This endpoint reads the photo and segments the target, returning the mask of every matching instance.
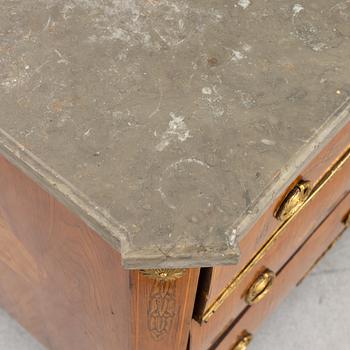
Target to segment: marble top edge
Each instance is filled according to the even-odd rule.
[[[171,246],[171,256],[166,256],[167,247],[163,247],[156,254],[154,249],[137,251],[130,250],[128,243],[126,229],[114,220],[111,216],[104,212],[87,197],[61,176],[39,159],[11,136],[0,128],[0,150],[7,159],[17,166],[45,189],[77,214],[105,240],[121,253],[124,266],[129,269],[150,268],[209,267],[209,266],[234,264],[238,262],[240,253],[238,243],[263,213],[265,208],[270,205],[279,194],[283,192],[290,182],[295,178],[302,167],[320,151],[322,147],[350,120],[350,97],[348,97],[336,111],[330,115],[326,122],[322,125],[311,140],[299,150],[289,164],[282,169],[278,181],[266,189],[263,194],[244,214],[232,224],[232,229],[235,233],[235,242],[228,250],[226,246],[220,245],[206,248],[205,252],[195,255],[190,250],[186,255],[186,249],[182,246],[177,247]]]
[[[210,266],[235,263],[239,256],[238,243],[267,208],[304,167],[349,119],[350,73],[350,35],[347,13],[350,3],[339,4],[337,0],[311,0],[300,5],[291,0],[240,2],[236,0],[191,1],[99,0],[50,0],[0,1],[0,152],[76,214],[121,254],[124,265],[129,268]]]

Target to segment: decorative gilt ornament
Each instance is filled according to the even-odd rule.
[[[282,221],[289,219],[291,217],[299,210],[311,193],[312,189],[311,183],[307,181],[301,181],[289,192],[277,210],[275,214],[276,218]]]
[[[276,276],[275,273],[268,269],[267,269],[260,275],[258,277],[249,288],[245,297],[245,301],[246,301],[248,305],[252,305],[258,302],[264,298],[269,292],[270,291],[273,284],[273,282]]]
[[[250,333],[246,332],[244,332],[244,334],[241,338],[238,343],[236,343],[232,349],[233,350],[245,350],[247,349],[249,344],[250,344],[252,340],[252,336]]]
[[[184,274],[186,270],[184,269],[143,269],[145,270],[140,270],[143,275],[150,278],[161,281],[172,281],[181,278]]]

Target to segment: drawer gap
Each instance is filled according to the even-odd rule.
[[[201,268],[198,283],[197,293],[196,294],[194,307],[193,314],[192,318],[198,322],[200,323],[201,316],[202,316],[205,310],[205,307],[207,303],[207,297],[209,292],[212,276],[213,269],[212,267],[209,267],[205,268]]]

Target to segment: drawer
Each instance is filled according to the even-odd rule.
[[[267,208],[265,212],[250,230],[240,241],[241,258],[238,264],[227,266],[220,266],[212,268],[202,269],[201,275],[202,289],[196,307],[196,315],[199,320],[202,316],[215,301],[222,292],[231,282],[234,278],[252,258],[256,253],[266,242],[282,223],[274,217],[274,213],[277,206],[284,199],[284,194],[281,194],[279,198]],[[332,166],[349,147],[350,143],[350,121],[343,128],[319,153],[315,158],[307,162],[300,173],[290,185],[286,192],[292,189],[295,184],[302,179],[308,180],[313,184],[317,184]],[[318,210],[317,215],[319,217],[324,214]]]
[[[196,319],[207,321],[211,313],[210,308],[216,301],[220,295],[230,284],[240,272],[251,260],[256,253],[284,223],[276,219],[274,215],[276,208],[283,200],[286,194],[283,194],[274,204],[270,206],[245,237],[240,242],[241,258],[237,265],[213,267],[201,270],[201,285],[202,287],[197,299],[195,314]],[[296,179],[286,193],[292,189],[295,185],[303,179],[308,181],[315,186],[323,181],[324,177],[328,176],[330,170],[349,149],[350,139],[350,121],[321,152],[312,160],[308,164]],[[321,208],[315,208],[315,218],[321,220],[327,215],[327,211],[332,207],[332,203],[328,203],[330,204],[323,213]],[[298,214],[299,215],[303,214],[304,207]]]
[[[307,203],[299,214],[293,217],[283,225],[258,253],[242,270],[233,280],[227,289],[219,296],[217,304],[213,304],[209,310],[215,311],[206,322],[202,322],[200,328],[202,342],[205,344],[210,344],[226,325],[230,324],[248,305],[246,300],[247,292],[255,280],[267,270],[273,273],[277,273],[285,263],[314,231],[322,221],[339,203],[350,189],[350,152],[347,152],[341,160],[332,170],[327,177],[328,180],[313,193]]]
[[[230,283],[210,306],[203,312],[203,319],[206,323],[225,302],[227,307],[231,307],[226,299],[232,299],[231,303],[233,304],[230,317],[234,318],[246,305],[242,297],[250,284],[257,276],[265,270],[265,266],[270,265],[272,272],[277,271],[328,214],[338,203],[346,192],[350,187],[350,151],[347,151],[344,155],[316,186],[300,212],[282,225],[266,243],[239,273],[235,275]]]
[[[346,218],[350,218],[350,194],[349,192],[341,202],[303,244],[278,272],[276,270],[276,276],[272,282],[270,290],[260,302],[250,306],[246,306],[237,319],[228,324],[221,323],[221,331],[209,341],[205,336],[205,332],[209,329],[204,330],[196,321],[192,321],[190,350],[232,350],[244,335],[249,334],[253,334],[261,323],[277,306],[287,294],[305,275],[310,270],[321,255],[346,228],[345,222]],[[229,307],[225,307],[226,312],[230,312]],[[223,314],[221,308],[221,318]],[[210,326],[210,322],[206,325]]]

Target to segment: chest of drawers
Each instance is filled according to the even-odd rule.
[[[29,0],[0,2],[0,305],[50,350],[243,350],[248,347],[260,325],[292,288],[299,284],[321,257],[344,232],[350,221],[350,78],[349,3],[332,0],[311,0],[303,5],[287,0],[277,2],[217,0],[213,1]]]

